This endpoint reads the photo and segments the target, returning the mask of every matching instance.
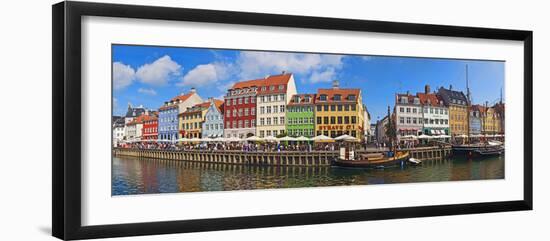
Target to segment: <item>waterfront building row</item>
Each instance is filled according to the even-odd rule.
[[[365,134],[370,133],[370,117],[363,103],[360,89],[343,89],[339,87],[338,80],[334,82],[332,88],[320,89],[314,94],[298,94],[296,88],[293,75],[289,73],[277,74],[260,79],[237,82],[228,91],[223,101],[210,98],[205,103],[193,88],[189,93],[179,95],[166,102],[160,107],[155,121],[147,120],[148,130],[153,129],[157,132],[150,132],[140,137],[134,127],[127,128],[127,124],[146,113],[139,108],[140,115],[128,115],[124,128],[125,132],[116,134],[120,140],[153,139],[156,133],[158,140],[175,142],[179,138],[228,137],[244,138],[255,135],[260,137],[288,135],[312,137],[318,135],[325,135],[333,137],[347,134],[363,140]],[[134,108],[129,107],[129,111],[133,113]],[[113,133],[121,128],[113,128]]]
[[[475,105],[471,105],[468,95],[461,91],[453,90],[452,85],[448,88],[440,87],[437,91],[431,92],[429,85],[426,85],[424,92],[416,93],[415,95],[408,93],[395,95],[395,105],[392,120],[395,124],[395,134],[398,141],[408,137],[404,136],[437,135],[464,136],[475,134],[504,134],[504,105],[501,101],[490,108],[487,102],[485,106]],[[377,122],[377,140],[380,142],[387,142],[386,131],[387,120]]]

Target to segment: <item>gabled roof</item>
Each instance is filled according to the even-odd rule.
[[[186,94],[182,94],[175,97],[170,100],[171,101],[177,101],[179,100],[183,102],[185,101],[193,95],[196,93],[194,92],[190,92]]]
[[[419,99],[421,104],[424,105],[439,106],[443,104],[441,103],[439,103],[443,100],[439,98],[438,97],[436,94],[428,93],[430,94],[422,93],[417,93],[417,95]]]
[[[297,95],[293,95],[290,100],[288,105],[290,106],[293,105],[310,105],[315,103],[316,94],[295,94]],[[310,97],[310,101],[308,102],[306,102],[305,97],[308,96]],[[299,102],[295,102],[295,98],[298,97],[299,97]]]
[[[459,105],[466,105],[468,104],[468,100],[465,94],[461,91],[457,91],[441,87],[438,91],[439,97],[440,95],[446,105],[452,104]],[[464,102],[465,104],[456,103],[451,100],[456,100]]]
[[[291,78],[292,74],[290,73],[283,73],[285,74],[275,75],[271,75],[264,78],[259,79],[249,80],[238,82],[233,85],[230,90],[246,88],[252,87],[273,86],[284,85],[286,86]],[[279,88],[275,88],[276,91]]]
[[[357,102],[357,101],[360,96],[360,89],[346,89],[336,88],[333,88],[329,89],[318,89],[318,91],[315,100],[316,104],[318,102],[326,103],[335,102]],[[335,95],[341,95],[341,100],[339,101],[335,101],[334,98]],[[356,99],[352,101],[348,100],[348,96],[351,96],[349,95],[354,95]],[[327,96],[327,100],[325,101],[321,101],[320,99],[322,95],[326,95]]]

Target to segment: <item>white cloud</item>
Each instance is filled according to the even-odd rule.
[[[113,86],[115,90],[120,89],[121,89],[130,85],[135,78],[135,72],[133,68],[120,62],[114,62],[112,68],[113,68],[112,72],[113,76],[112,75],[113,81]]]
[[[144,88],[139,88],[138,91],[138,93],[140,93],[153,96],[156,95],[157,95],[157,93],[154,89],[148,88],[150,89]]]
[[[311,83],[327,82],[331,82],[335,77],[336,73],[334,68],[327,68],[326,70],[322,71],[314,71],[311,75],[309,79]]]
[[[330,72],[334,73],[331,76],[338,70],[342,68],[343,64],[342,60],[344,56],[340,55],[287,53],[265,52],[241,52],[236,61],[240,70],[239,78],[240,77],[244,79],[261,78],[268,74],[277,74],[283,71],[305,75],[314,75],[315,73],[316,78],[320,78],[322,73],[323,73],[326,78]],[[320,79],[315,79],[315,82],[319,82]]]
[[[231,66],[228,64],[217,62],[212,63],[199,65],[198,65],[193,69],[188,72],[182,79],[182,81],[178,84],[181,86],[186,86],[199,87],[214,84],[219,81],[228,78]]]
[[[179,75],[182,68],[179,64],[174,61],[167,54],[151,63],[145,64],[138,68],[136,72],[136,77],[140,82],[152,85],[156,85],[158,86],[167,84],[170,78],[170,77]]]
[[[361,59],[365,61],[369,61],[374,59],[374,57],[372,56],[362,56]]]

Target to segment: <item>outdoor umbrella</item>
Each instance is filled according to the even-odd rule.
[[[279,141],[297,141],[297,138],[292,137],[288,136],[284,136],[286,137],[278,138]]]
[[[245,139],[248,141],[261,141],[264,139],[256,136],[251,136]]]
[[[358,139],[352,136],[345,134],[340,136],[339,136],[335,138],[334,139],[338,141],[357,141]]]
[[[263,139],[269,142],[276,142],[277,140],[277,138],[273,136],[268,136]]]
[[[333,138],[323,135],[320,135],[315,137],[312,139],[316,142],[332,142],[334,141]]]
[[[299,141],[311,141],[311,139],[307,137],[301,136],[299,137],[297,137],[296,140]]]

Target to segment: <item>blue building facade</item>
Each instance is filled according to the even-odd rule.
[[[170,105],[164,106],[159,109],[158,128],[158,138],[160,141],[171,142],[176,142],[178,138],[178,123],[179,125],[178,119],[179,109],[177,104],[173,104],[175,105]]]
[[[223,105],[223,101],[219,100],[210,99],[210,105],[208,109],[205,114],[204,122],[202,128],[202,137],[222,137],[224,133],[224,124]]]
[[[474,105],[471,107],[469,121],[470,131],[469,129],[471,135],[481,134],[482,127],[481,116],[481,111],[479,106],[478,105]]]

